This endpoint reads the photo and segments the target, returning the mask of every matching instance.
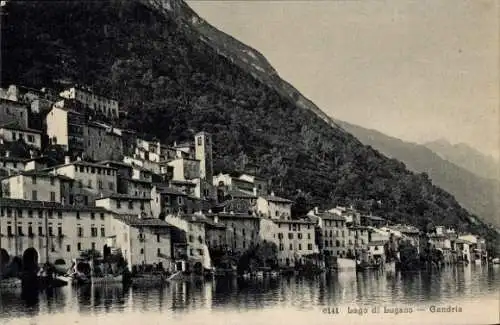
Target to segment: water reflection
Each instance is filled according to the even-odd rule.
[[[451,302],[460,299],[478,300],[483,296],[497,293],[499,288],[500,268],[473,266],[466,267],[455,267],[429,273],[424,272],[404,273],[387,273],[381,272],[326,274],[314,277],[285,277],[278,279],[265,279],[261,281],[243,281],[235,278],[219,279],[210,282],[196,281],[171,283],[163,287],[143,289],[122,288],[121,286],[83,287],[78,289],[67,287],[35,295],[17,292],[0,292],[0,319],[12,319],[18,317],[33,317],[37,315],[70,312],[92,315],[100,315],[125,311],[142,312],[170,313],[174,316],[197,310],[237,310],[262,309],[275,306],[305,310],[309,310],[323,306],[368,305],[382,302],[387,304],[442,303]]]

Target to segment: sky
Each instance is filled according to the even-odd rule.
[[[500,2],[493,0],[396,0],[392,1],[376,0],[248,0],[244,1],[224,0],[187,0],[188,4],[203,18],[216,27],[261,52],[284,79],[288,81],[332,117],[385,133],[403,140],[421,143],[443,138],[453,143],[466,143],[485,153],[498,157],[500,153],[500,127],[499,38]]]

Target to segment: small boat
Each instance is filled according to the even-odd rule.
[[[123,282],[123,275],[114,275],[106,274],[108,275],[100,276],[93,276],[91,277],[91,281],[92,285],[103,285],[118,284],[122,284]]]
[[[255,274],[255,278],[259,279],[263,279],[264,277],[264,272],[262,271],[257,271]]]
[[[494,264],[500,264],[500,258],[498,257],[494,258],[492,260],[493,265]]]
[[[12,277],[13,278],[5,278],[0,280],[0,290],[15,289],[22,288],[22,281],[21,279]]]

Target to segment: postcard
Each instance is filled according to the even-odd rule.
[[[490,0],[377,1],[357,0],[1,0],[0,5],[0,323],[11,325],[128,324],[496,324],[500,323],[500,150],[499,1]]]

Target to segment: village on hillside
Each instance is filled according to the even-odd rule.
[[[284,272],[316,272],[340,270],[439,268],[448,264],[485,263],[489,261],[484,238],[436,225],[425,232],[410,225],[392,224],[383,217],[360,212],[349,206],[333,206],[325,210],[313,209],[303,216],[292,217],[292,200],[276,195],[269,180],[261,176],[255,168],[214,173],[212,135],[199,129],[189,143],[165,143],[139,135],[133,131],[120,128],[117,123],[123,112],[117,100],[98,95],[88,87],[75,86],[58,93],[49,89],[38,90],[13,85],[0,91],[0,278],[14,277],[21,271],[54,268],[67,276],[86,273],[77,267],[83,259],[91,260],[89,277],[119,274],[113,262],[119,260],[132,277],[149,272],[172,279],[195,275],[217,275],[238,274],[245,277],[262,276]],[[62,155],[48,155],[51,151]]]

